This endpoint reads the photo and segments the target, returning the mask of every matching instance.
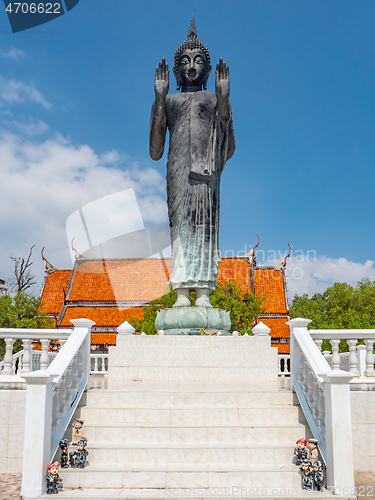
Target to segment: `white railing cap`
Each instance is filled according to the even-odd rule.
[[[286,324],[292,327],[307,327],[308,324],[312,322],[312,320],[303,318],[295,318],[286,322]]]
[[[262,336],[266,336],[270,334],[271,329],[261,321],[256,325],[256,326],[252,328],[252,331],[254,335]]]
[[[51,374],[50,372],[43,370],[32,371],[34,372],[23,373],[21,377],[25,379],[27,383],[34,384],[45,384],[50,382],[58,376],[58,374]]]
[[[353,373],[341,370],[333,370],[331,371],[323,374],[319,374],[319,378],[320,377],[327,383],[349,383],[351,379],[356,377],[358,376]]]
[[[126,321],[120,325],[117,329],[117,332],[120,334],[134,334],[135,330],[135,328],[127,321]]]
[[[77,328],[84,327],[85,327],[89,328],[97,323],[89,319],[85,318],[80,318],[78,319],[73,319],[69,321]]]

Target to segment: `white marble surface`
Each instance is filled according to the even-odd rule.
[[[375,450],[374,446],[375,440],[375,391],[351,391],[350,397],[351,401],[352,415],[353,448],[354,464],[355,471],[368,471],[375,472]]]
[[[18,473],[22,472],[25,417],[24,412],[25,410],[26,390],[0,390],[0,473]]]

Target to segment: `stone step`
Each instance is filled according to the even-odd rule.
[[[207,488],[233,487],[286,488],[301,487],[301,478],[298,467],[292,464],[260,464],[252,465],[220,464],[208,466],[207,464],[156,464],[150,465],[142,463],[134,464],[99,464],[91,465],[83,469],[62,469],[60,473],[65,488],[95,488],[104,489],[109,487],[116,488]]]
[[[238,443],[255,443],[259,442],[272,443],[295,442],[300,438],[310,438],[312,435],[307,425],[302,423],[286,424],[276,426],[264,424],[215,426],[216,425],[193,426],[177,424],[167,425],[162,423],[156,424],[101,424],[89,425],[85,423],[84,428],[84,434],[90,444],[97,441],[106,441],[108,445],[112,443],[123,444],[129,442],[148,443],[169,442],[173,443],[182,442],[221,443],[225,442]],[[66,437],[71,441],[71,431],[69,427]]]
[[[188,424],[195,426],[202,426],[206,423],[218,425],[225,424],[230,424],[234,426],[245,424],[265,423],[274,425],[303,423],[305,420],[300,407],[289,405],[275,405],[273,406],[244,407],[228,406],[222,407],[218,406],[212,407],[204,407],[200,406],[185,408],[187,407],[177,407],[161,409],[159,407],[137,408],[109,408],[81,407],[80,412],[81,416],[85,421],[87,425],[104,424],[108,422],[115,423],[140,423]]]
[[[109,348],[109,380],[114,381],[169,381],[173,382],[200,381],[277,381],[278,364],[277,355],[277,348],[270,347],[270,337],[227,337],[161,336],[141,336],[125,335],[120,337],[117,345]]]
[[[160,408],[191,406],[212,406],[216,405],[243,406],[288,405],[297,404],[298,400],[295,394],[290,391],[268,392],[232,392],[234,391],[220,392],[215,391],[207,392],[203,392],[159,391],[130,392],[117,390],[89,390],[81,405],[96,407],[100,406],[101,408],[108,407],[116,408],[121,407],[144,407],[157,406]]]
[[[355,496],[345,496],[333,495],[327,490],[321,493],[317,493],[313,491],[306,491],[299,487],[291,488],[265,488],[257,487],[253,488],[237,487],[233,486],[226,489],[220,488],[189,490],[176,488],[160,489],[134,489],[112,488],[104,490],[102,489],[84,488],[77,490],[73,490],[66,488],[59,492],[59,498],[66,500],[160,500],[168,499],[175,500],[199,499],[204,498],[210,500],[227,500],[231,499],[238,500],[274,500],[289,500],[293,499],[300,500],[357,500]],[[39,498],[46,498],[51,499],[50,495],[44,495]],[[33,499],[24,496],[24,500],[31,500]]]
[[[144,336],[132,335],[118,335],[116,338],[116,347],[110,347],[110,352],[119,347],[161,347],[165,346],[172,347],[178,347],[184,349],[190,347],[197,347],[201,349],[218,347],[227,348],[267,348],[271,348],[271,338],[268,336],[192,336],[164,336],[148,335]]]
[[[178,463],[193,464],[213,464],[217,465],[232,464],[272,464],[291,463],[293,458],[294,443],[272,444],[268,443],[248,444],[228,443],[224,444],[200,443],[147,443],[143,444],[137,443],[130,443],[123,445],[119,445],[103,443],[91,443],[88,447],[90,464],[125,464],[140,463],[152,465],[161,463],[172,464]]]

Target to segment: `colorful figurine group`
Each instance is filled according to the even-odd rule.
[[[302,489],[322,492],[324,488],[324,475],[323,471],[324,467],[322,463],[318,459],[318,451],[317,446],[318,440],[312,439],[307,440],[302,438],[296,442],[297,446],[294,451],[294,454],[297,458],[296,463],[300,468],[302,475]]]
[[[61,440],[59,444],[61,451],[60,462],[54,462],[48,467],[47,482],[47,494],[57,494],[58,490],[57,485],[63,483],[58,473],[60,465],[61,463],[61,468],[69,468],[69,466],[73,468],[83,468],[88,465],[87,457],[89,453],[86,449],[87,443],[87,439],[83,435],[83,425],[84,421],[80,419],[76,419],[76,421],[72,423],[73,429],[73,436],[71,445],[77,446],[76,451],[69,453],[68,450],[70,445],[69,440],[65,438]]]

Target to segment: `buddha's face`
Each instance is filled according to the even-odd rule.
[[[208,77],[206,56],[202,50],[198,49],[184,49],[180,55],[178,65],[178,77],[180,82],[183,87],[196,86],[202,86]]]

